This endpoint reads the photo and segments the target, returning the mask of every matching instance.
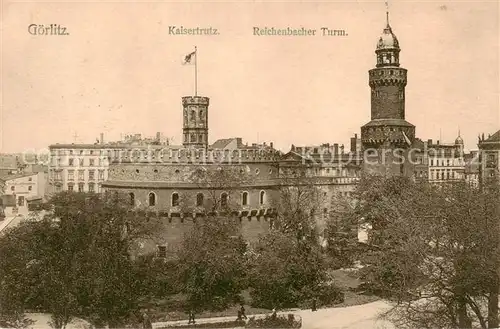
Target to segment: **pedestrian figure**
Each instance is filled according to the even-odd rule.
[[[242,319],[242,317],[241,310],[238,310],[237,313],[237,321],[241,321]]]
[[[247,317],[245,313],[245,309],[243,304],[241,304],[240,313],[241,313],[241,317],[245,319],[247,319]]]
[[[152,324],[151,320],[145,311],[143,314],[143,329],[152,329]]]
[[[317,305],[316,305],[317,303],[316,298],[313,298],[312,303],[312,309],[311,307],[312,312],[318,311],[317,310]]]
[[[191,309],[190,308],[189,315],[189,319],[188,324],[195,324],[196,322],[195,323],[195,318],[194,311]]]
[[[277,317],[277,313],[275,308],[273,308],[271,317],[272,319],[276,319]]]

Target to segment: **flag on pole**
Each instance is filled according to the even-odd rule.
[[[194,64],[195,61],[196,51],[194,51],[185,56],[183,61],[183,65],[190,65]]]

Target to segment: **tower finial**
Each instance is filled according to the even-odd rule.
[[[385,1],[386,9],[386,17],[387,27],[389,27],[389,5],[388,0]]]

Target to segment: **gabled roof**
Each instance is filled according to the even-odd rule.
[[[211,147],[215,149],[222,149],[226,148],[229,144],[235,140],[237,139],[235,138],[228,138],[226,139],[220,139],[214,142]]]
[[[279,160],[282,161],[301,161],[304,157],[296,152],[290,151],[289,152],[283,155]]]
[[[500,130],[498,130],[498,131],[485,140],[484,142],[500,142]]]

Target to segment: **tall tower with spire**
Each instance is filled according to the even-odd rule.
[[[361,127],[361,140],[365,158],[364,165],[365,172],[373,174],[392,175],[404,175],[409,176],[413,175],[412,162],[408,156],[411,155],[410,148],[414,142],[415,136],[415,126],[405,121],[405,88],[407,84],[407,70],[400,67],[399,56],[401,51],[398,40],[389,23],[389,10],[386,14],[386,26],[378,40],[375,52],[376,56],[376,66],[369,71],[369,85],[371,89],[371,121]]]

